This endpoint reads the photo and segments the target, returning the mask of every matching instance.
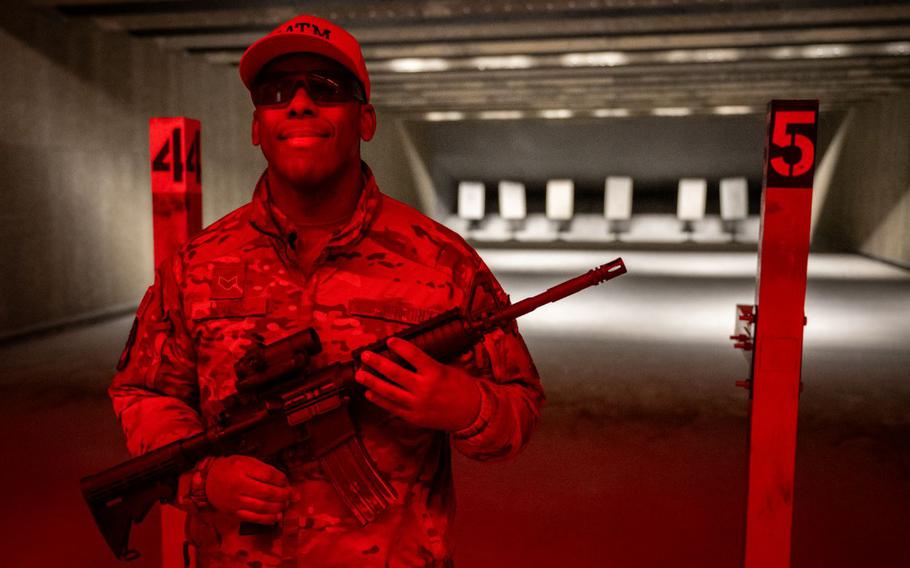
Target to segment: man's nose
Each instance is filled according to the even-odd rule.
[[[318,106],[310,97],[303,83],[298,83],[288,107],[288,113],[292,116],[308,114],[312,115],[316,114],[316,110]]]

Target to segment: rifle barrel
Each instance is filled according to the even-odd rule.
[[[548,303],[557,301],[584,289],[601,283],[617,277],[627,272],[622,258],[617,258],[610,262],[604,264],[585,273],[548,289],[534,296],[527,298],[505,308],[493,315],[489,322],[490,327],[497,327],[528,313]]]

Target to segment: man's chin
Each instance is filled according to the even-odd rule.
[[[274,169],[281,177],[289,183],[295,186],[301,186],[320,185],[326,181],[331,179],[337,175],[337,168],[326,167],[325,161],[321,161],[316,157],[308,158],[304,160],[299,159],[289,160],[290,163],[275,164],[271,162],[269,167]]]

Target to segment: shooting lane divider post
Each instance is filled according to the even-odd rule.
[[[744,559],[744,568],[783,568],[790,567],[795,463],[804,325],[806,321],[804,313],[810,233],[812,187],[815,168],[818,110],[818,100],[774,100],[769,103],[767,118],[768,134],[765,150],[761,227],[758,254],[756,305],[738,305],[735,331],[731,338],[751,361],[751,378],[735,383],[750,391],[749,461]]]
[[[150,164],[153,211],[154,261],[156,268],[202,228],[201,189],[201,122],[185,117],[155,117],[150,119]],[[182,568],[185,564],[183,551],[185,514],[174,507],[163,506],[161,520],[162,568]]]
[[[170,256],[185,242],[201,229],[202,223],[201,196],[201,126],[198,120],[179,117],[175,118],[150,118],[150,131],[151,183],[152,182],[155,267]]]

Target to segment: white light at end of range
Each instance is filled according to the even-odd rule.
[[[663,53],[661,59],[668,63],[689,63],[693,62],[702,63],[733,61],[741,59],[741,51],[737,49],[699,49],[671,50]]]
[[[629,57],[625,53],[619,52],[593,52],[591,53],[571,53],[565,54],[560,57],[560,62],[562,66],[569,67],[601,67],[605,66],[610,67],[629,64]]]
[[[424,119],[428,121],[456,121],[463,120],[465,116],[464,112],[454,111],[437,111],[433,112],[428,112],[424,114]]]
[[[536,66],[535,59],[526,55],[513,55],[511,56],[493,56],[475,57],[470,60],[471,65],[480,70],[515,69],[524,69]]]
[[[844,44],[813,44],[815,45],[797,46],[783,46],[772,49],[769,54],[772,59],[822,59],[844,57],[851,55],[854,51],[851,46]]]
[[[884,45],[884,52],[890,55],[900,56],[903,55],[910,55],[910,42],[894,42],[888,43]]]
[[[693,50],[695,61],[700,62],[712,62],[735,61],[742,59],[742,52],[738,49],[724,48],[722,49],[699,49]]]
[[[549,109],[540,111],[540,117],[548,119],[563,119],[572,117],[574,114],[572,110],[566,109]]]
[[[791,59],[797,57],[799,53],[796,48],[792,47],[779,47],[781,48],[776,48],[771,51],[770,56],[773,59]]]
[[[598,117],[604,118],[609,117],[626,117],[630,116],[630,110],[623,108],[611,108],[609,109],[597,109],[592,112],[593,116]]]
[[[749,114],[755,111],[754,107],[745,105],[727,105],[723,106],[717,106],[713,108],[713,113],[720,115],[736,115]]]
[[[651,111],[654,116],[671,117],[678,117],[692,115],[692,110],[687,107],[659,107],[661,108],[656,108]]]
[[[810,59],[824,59],[842,57],[846,57],[852,54],[852,48],[844,44],[821,44],[817,45],[809,45],[802,48],[801,53],[802,57]]]
[[[415,73],[435,71],[446,71],[449,67],[449,63],[445,59],[437,58],[401,58],[389,60],[386,64],[390,71],[402,73]]]
[[[520,119],[524,117],[524,113],[520,111],[510,110],[506,110],[504,111],[484,111],[479,113],[478,118],[486,120],[507,120]]]

